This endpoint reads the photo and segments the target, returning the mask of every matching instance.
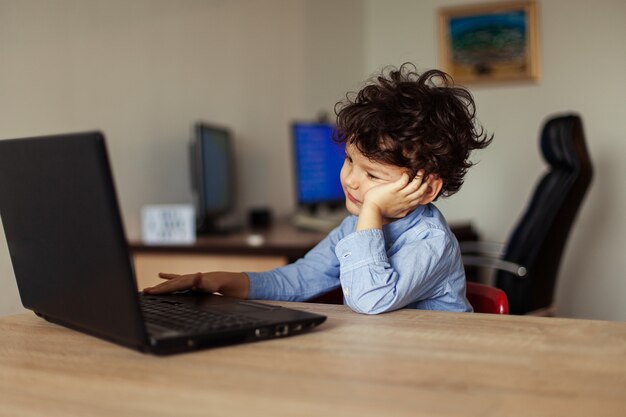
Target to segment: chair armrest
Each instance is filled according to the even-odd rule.
[[[485,255],[500,257],[503,254],[505,245],[499,242],[477,241],[460,241],[459,244],[461,253],[477,253]]]
[[[474,255],[462,255],[462,259],[465,266],[474,266],[491,268],[501,270],[512,273],[518,277],[523,277],[527,275],[527,271],[525,267],[512,262],[490,257]]]

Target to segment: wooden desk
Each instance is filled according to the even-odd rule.
[[[326,236],[326,233],[314,232],[295,228],[286,221],[281,221],[269,229],[257,231],[245,230],[233,234],[200,236],[193,245],[147,245],[136,239],[131,239],[130,248],[133,254],[138,285],[141,288],[159,283],[158,272],[191,273],[201,271],[263,271],[286,265],[302,257]],[[452,224],[452,230],[459,240],[477,240],[478,236],[471,224],[467,223]],[[252,233],[262,236],[263,244],[251,246],[249,238]]]
[[[0,318],[0,416],[107,416],[183,417],[188,416],[412,416],[508,416],[604,416],[626,416],[626,323],[565,319],[404,310],[378,316],[359,315],[342,306],[284,303],[296,308],[326,314],[329,320],[310,333],[294,337],[208,350],[168,357],[146,355],[45,322],[31,314]]]

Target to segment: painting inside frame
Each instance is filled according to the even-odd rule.
[[[495,3],[476,6],[446,7],[439,10],[440,44],[441,67],[453,77],[456,82],[465,83],[519,80],[538,80],[539,73],[536,7],[535,1],[515,1],[517,2]]]

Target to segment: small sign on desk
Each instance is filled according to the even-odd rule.
[[[145,244],[193,244],[196,239],[196,234],[195,211],[193,205],[147,205],[142,208],[142,239]]]

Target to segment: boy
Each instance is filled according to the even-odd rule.
[[[340,177],[350,215],[303,258],[292,264],[262,273],[211,272],[182,275],[160,273],[160,277],[168,281],[143,291],[153,294],[189,289],[203,290],[243,298],[300,301],[309,299],[341,286],[348,306],[359,313],[376,314],[405,307],[453,311],[473,311],[465,296],[465,277],[458,244],[441,213],[431,203],[441,195],[448,196],[458,191],[471,164],[468,160],[471,150],[486,147],[492,140],[475,123],[475,108],[471,93],[453,84],[449,76],[439,70],[430,70],[421,75],[408,63],[383,73],[359,91],[336,106],[338,139],[346,144],[346,157]]]

